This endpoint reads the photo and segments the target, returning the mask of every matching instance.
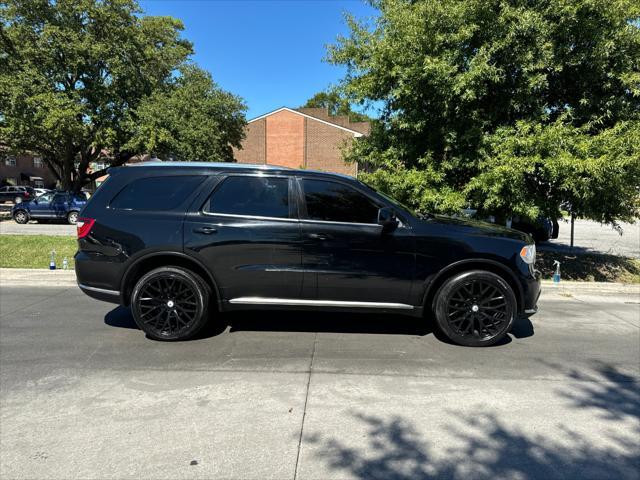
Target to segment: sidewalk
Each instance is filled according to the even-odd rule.
[[[48,286],[55,287],[73,286],[77,284],[74,270],[26,269],[0,268],[0,286]],[[543,294],[553,293],[564,296],[573,296],[578,294],[600,296],[635,296],[640,302],[640,284],[629,284],[598,282],[581,282],[563,281],[557,286],[550,280],[542,280]]]

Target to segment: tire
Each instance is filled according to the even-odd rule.
[[[23,201],[22,197],[16,196],[14,199],[14,204],[19,204],[23,202]]]
[[[78,216],[78,212],[76,211],[72,211],[68,213],[67,218],[67,222],[70,224],[75,225],[77,222]]]
[[[28,223],[29,220],[29,216],[27,212],[23,210],[17,210],[14,214],[14,220],[19,224],[24,224]]]
[[[501,341],[511,329],[517,313],[517,304],[515,295],[512,289],[504,279],[493,273],[481,270],[475,270],[458,274],[447,280],[439,290],[434,301],[434,311],[437,324],[442,333],[454,343],[465,346],[476,347],[493,345]]]
[[[179,267],[160,267],[147,273],[140,278],[134,287],[131,297],[131,308],[135,322],[150,338],[162,341],[175,341],[186,340],[194,336],[204,327],[208,320],[209,303],[211,292],[208,286],[200,276],[189,270]]]

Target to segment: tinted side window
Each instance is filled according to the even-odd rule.
[[[132,182],[119,192],[110,204],[110,208],[132,210],[156,210],[161,211],[174,209],[182,203],[198,186],[203,180],[204,176],[163,176],[161,177],[153,177],[141,178]]]
[[[289,218],[289,182],[287,178],[240,176],[229,176],[215,190],[205,208],[205,212],[227,214],[285,218]]]
[[[373,224],[377,223],[378,206],[373,203],[369,198],[349,186],[334,182],[320,180],[302,179],[308,218],[318,220],[352,223],[364,223]]]

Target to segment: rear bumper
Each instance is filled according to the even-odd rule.
[[[79,288],[88,296],[102,301],[119,304],[121,303],[121,298],[120,291],[104,289],[96,287],[93,287],[78,283]]]
[[[106,302],[121,304],[121,297],[118,265],[108,257],[104,256],[90,254],[79,250],[74,257],[75,263],[75,269],[78,286],[87,296]]]

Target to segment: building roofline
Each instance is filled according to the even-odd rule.
[[[281,107],[274,110],[254,118],[248,121],[249,124],[255,121],[260,120],[278,112],[283,111],[288,111],[316,121],[325,124],[351,133],[357,138],[364,136],[362,133],[340,125],[324,120],[318,118],[287,107]]]

